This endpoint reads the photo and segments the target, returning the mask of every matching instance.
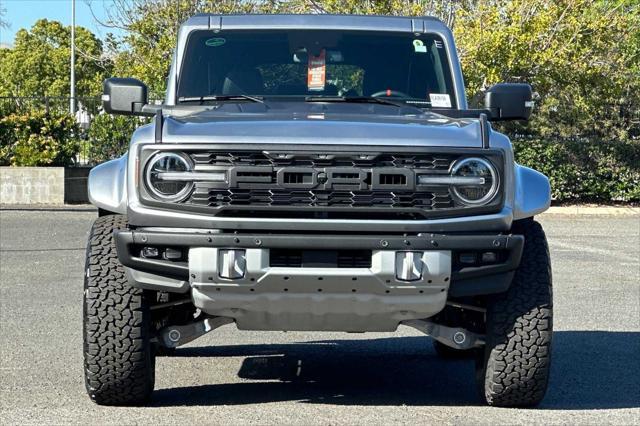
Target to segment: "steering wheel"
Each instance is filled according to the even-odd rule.
[[[372,94],[371,97],[392,97],[407,98],[411,98],[413,97],[403,92],[395,90],[382,90],[384,91],[379,91]]]

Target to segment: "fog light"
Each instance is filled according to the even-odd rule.
[[[158,248],[154,247],[144,247],[141,252],[142,257],[147,258],[156,258],[159,256],[159,252]]]
[[[474,253],[462,253],[459,255],[459,259],[460,263],[465,264],[472,264],[476,263],[476,254]]]
[[[482,257],[481,258],[483,263],[495,263],[497,259],[497,254],[494,252],[484,252],[486,253],[482,253]]]
[[[420,280],[422,276],[423,262],[422,260],[423,252],[396,252],[396,279],[403,281],[413,281]]]
[[[219,251],[218,264],[219,275],[221,278],[232,279],[238,279],[244,277],[246,269],[246,255],[245,250],[224,249]]]
[[[167,248],[164,252],[164,258],[168,260],[178,260],[182,258],[182,251],[177,249]]]

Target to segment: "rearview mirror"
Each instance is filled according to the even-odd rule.
[[[148,103],[148,90],[146,85],[137,79],[129,78],[109,78],[104,81],[103,86],[102,104],[105,112],[113,114],[128,115],[147,115],[143,110],[143,106]]]
[[[491,121],[524,120],[528,120],[530,116],[533,105],[532,96],[532,90],[530,84],[514,83],[501,83],[493,86],[486,91],[485,96],[485,108],[491,112]]]

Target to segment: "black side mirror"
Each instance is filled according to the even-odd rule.
[[[532,90],[530,84],[514,83],[501,83],[493,86],[488,89],[485,94],[485,108],[489,110],[491,114],[490,121],[524,120],[528,120],[530,116],[533,105],[532,98]]]
[[[128,115],[147,115],[143,110],[143,106],[148,103],[148,90],[146,85],[137,79],[129,78],[109,78],[104,81],[103,86],[102,104],[105,112],[113,114]]]

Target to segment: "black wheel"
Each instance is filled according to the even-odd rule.
[[[88,394],[94,402],[103,405],[141,405],[148,401],[153,391],[155,376],[155,360],[154,351],[150,341],[150,328],[149,293],[129,286],[123,266],[118,262],[113,236],[113,230],[127,228],[126,216],[109,215],[97,218],[94,222],[89,239],[86,255],[83,320],[84,330],[84,353],[85,383]]]
[[[482,396],[490,406],[520,407],[537,405],[544,397],[547,387],[550,369],[552,332],[552,277],[548,246],[544,232],[540,224],[531,219],[514,222],[513,233],[524,235],[525,243],[521,263],[515,274],[511,287],[507,292],[492,297],[488,300],[486,316],[486,343],[483,355],[478,359],[477,368],[478,385]]]
[[[432,338],[434,349],[436,353],[440,358],[447,359],[472,359],[475,353],[474,349],[467,349],[465,350],[453,348],[442,343]]]

